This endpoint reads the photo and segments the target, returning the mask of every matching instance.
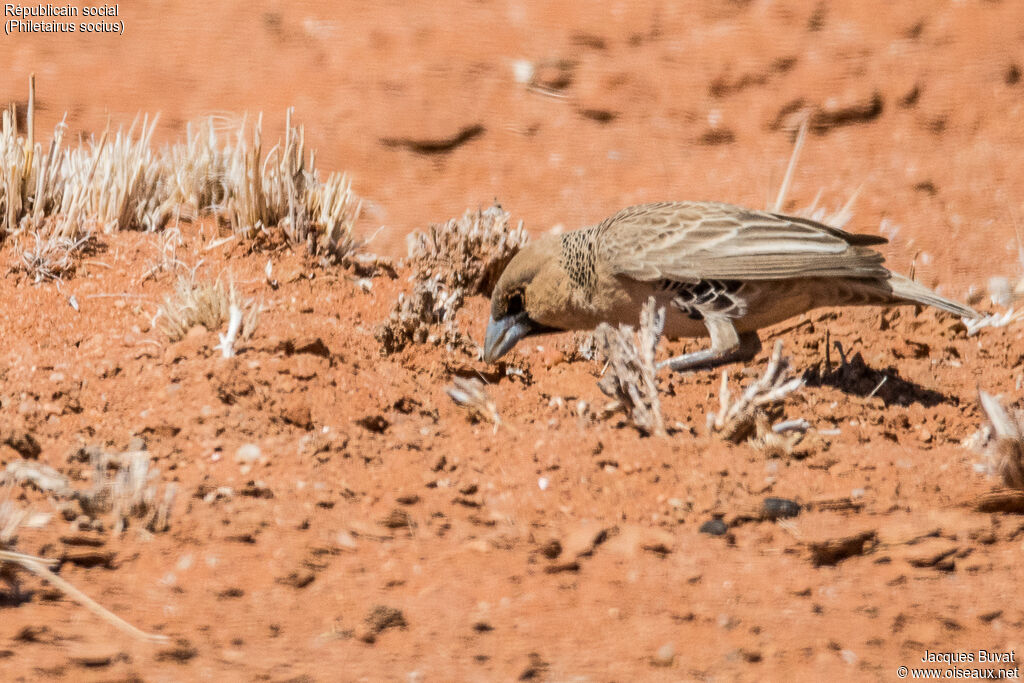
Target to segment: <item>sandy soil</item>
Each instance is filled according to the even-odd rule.
[[[180,489],[169,532],[75,532],[63,517],[20,535],[18,550],[61,560],[60,575],[138,627],[172,637],[169,646],[133,640],[26,574],[18,594],[0,584],[0,666],[5,680],[469,680],[892,679],[930,652],[1024,651],[1024,611],[1019,600],[1022,517],[972,512],[968,503],[994,484],[976,469],[981,456],[959,445],[982,425],[977,388],[1019,400],[1024,363],[1019,325],[967,337],[958,321],[931,312],[821,311],[774,329],[799,371],[820,378],[787,402],[786,416],[807,418],[819,431],[797,457],[771,458],[747,444],[729,445],[707,434],[704,415],[717,408],[718,373],[698,373],[666,379],[663,412],[679,428],[669,439],[645,438],[617,419],[579,417],[578,401],[601,406],[597,363],[574,359],[575,339],[565,334],[513,353],[510,378],[466,354],[424,346],[383,358],[372,333],[408,280],[377,277],[367,293],[348,270],[316,268],[287,251],[252,254],[232,243],[208,250],[216,226],[186,223],[180,256],[204,277],[231,272],[243,293],[266,307],[255,335],[235,359],[220,359],[213,332],[169,344],[150,321],[177,276],[142,277],[159,258],[155,235],[115,234],[63,284],[35,286],[16,273],[0,278],[0,463],[21,459],[27,432],[41,448],[28,454],[87,486],[82,447],[118,453],[145,444],[161,477]],[[28,73],[38,73],[39,131],[49,131],[65,112],[72,133],[88,134],[160,110],[159,139],[170,142],[200,115],[264,111],[267,137],[277,137],[290,105],[324,168],[348,170],[367,207],[360,230],[383,228],[371,248],[401,255],[406,232],[499,201],[532,232],[581,227],[633,202],[709,198],[763,207],[778,186],[791,149],[794,111],[817,111],[787,205],[839,207],[860,187],[852,230],[887,234],[890,266],[962,299],[997,275],[1021,278],[1017,236],[1024,185],[1024,136],[1018,123],[1024,94],[1024,11],[1014,2],[585,3],[495,2],[433,3],[222,2],[209,7],[168,0],[121,6],[125,36],[7,36],[0,43],[3,99],[24,101]],[[475,424],[443,391],[454,374],[486,377],[504,424]],[[827,339],[862,357],[843,374],[824,372]],[[462,329],[481,340],[488,303],[478,296],[459,314]],[[760,514],[769,496],[801,503],[800,515],[778,523]],[[733,387],[764,369],[766,352],[750,368],[728,367]],[[18,503],[49,511],[45,496],[19,487]],[[849,556],[822,563],[822,546],[844,544]],[[724,536],[700,532],[712,518],[729,524]],[[280,287],[268,287],[263,269],[270,259]],[[10,244],[0,246],[0,263],[14,259]]]

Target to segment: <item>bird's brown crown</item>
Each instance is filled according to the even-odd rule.
[[[491,315],[493,319],[498,320],[524,312],[530,314],[544,308],[544,303],[538,299],[542,294],[537,285],[546,278],[542,276],[553,267],[557,267],[561,249],[557,236],[546,236],[529,243],[515,255],[506,267],[492,292],[491,305]]]

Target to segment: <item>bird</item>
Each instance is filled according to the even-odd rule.
[[[964,318],[978,317],[977,312],[885,267],[883,254],[871,248],[889,242],[884,236],[851,233],[811,219],[717,202],[680,201],[643,204],[627,207],[596,225],[559,234],[545,235],[525,245],[507,264],[494,286],[483,352],[484,362],[494,363],[526,337],[562,331],[595,329],[600,323],[636,325],[642,306],[653,296],[657,306],[666,309],[664,333],[668,339],[710,337],[710,347],[671,358],[658,365],[677,371],[704,369],[753,358],[761,348],[758,330],[820,307],[872,305],[928,305]]]

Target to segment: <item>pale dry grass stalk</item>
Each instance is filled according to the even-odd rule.
[[[741,395],[734,401],[728,385],[727,373],[723,371],[719,398],[720,406],[718,413],[708,414],[708,430],[724,439],[738,444],[757,432],[759,416],[770,416],[781,404],[788,395],[802,387],[805,382],[800,378],[789,378],[789,359],[782,358],[782,341],[777,339],[767,368],[761,377],[750,383]],[[762,425],[767,425],[769,420],[762,418]]]
[[[194,219],[206,213],[216,213],[224,209],[228,191],[227,180],[228,171],[232,156],[232,150],[221,143],[219,132],[226,125],[218,118],[212,116],[197,122],[189,122],[186,127],[186,138],[184,144],[175,144],[164,153],[171,158],[169,162],[171,195],[175,204],[182,210],[182,216],[188,219]]]
[[[350,265],[349,260],[366,244],[363,240],[355,238],[352,231],[354,221],[361,213],[361,202],[351,190],[351,183],[345,174],[331,173],[324,182],[314,184],[308,194],[307,202],[312,224],[316,226],[315,237],[315,252],[344,265]]]
[[[136,119],[128,130],[106,131],[98,142],[91,142],[89,148],[79,148],[69,151],[63,168],[68,183],[75,191],[66,193],[62,213],[87,217],[103,232],[108,234],[120,230],[158,231],[165,226],[175,207],[171,189],[169,159],[166,155],[157,155],[152,151],[151,141],[158,119],[145,116],[140,120]]]
[[[666,433],[661,411],[657,375],[656,351],[665,325],[665,308],[657,308],[653,296],[644,306],[641,313],[639,329],[635,335],[632,327],[623,325],[615,328],[606,323],[599,324],[594,334],[597,346],[608,361],[605,370],[598,384],[601,391],[614,400],[617,409],[625,411],[635,426],[644,433],[663,437]]]
[[[303,127],[293,127],[289,108],[284,141],[274,146],[264,158],[262,152],[262,117],[258,118],[253,128],[251,144],[246,142],[244,122],[239,129],[234,147],[229,152],[225,177],[226,192],[224,206],[234,231],[244,236],[269,235],[269,228],[279,227],[290,243],[306,246],[308,253],[343,263],[363,244],[352,235],[352,227],[361,210],[361,203],[352,192],[350,183],[344,174],[332,173],[322,182],[315,167],[315,153],[306,154]]]
[[[171,272],[185,267],[185,263],[178,257],[178,250],[185,244],[179,227],[166,228],[155,235],[156,257],[151,261],[152,265],[137,279],[142,282],[164,271]]]
[[[822,192],[818,192],[811,205],[795,212],[797,216],[808,218],[832,227],[843,228],[853,217],[853,206],[861,191],[858,187],[851,195],[844,206],[833,212],[818,206]],[[774,202],[770,202],[768,209],[774,213],[784,212],[786,197],[790,188],[800,154],[804,145],[809,126],[810,119],[807,117],[801,122],[783,180]]]
[[[496,432],[501,424],[501,420],[495,403],[486,390],[484,383],[476,378],[466,378],[455,376],[451,386],[446,387],[446,392],[455,403],[468,411],[472,420],[490,422]]]
[[[51,467],[40,462],[27,460],[18,460],[8,463],[4,473],[4,481],[12,484],[29,485],[44,493],[51,493],[63,499],[74,494],[68,478]]]
[[[968,319],[963,319],[963,322],[967,329],[967,336],[973,336],[977,334],[982,330],[986,328],[996,328],[1008,326],[1020,320],[1024,319],[1024,311],[1017,311],[1012,306],[1005,311],[987,314],[978,318]]]
[[[166,297],[157,312],[156,320],[171,342],[181,340],[195,325],[201,325],[211,332],[219,332],[231,318],[232,306],[238,308],[241,314],[241,325],[234,338],[245,340],[250,338],[258,323],[260,306],[252,300],[241,300],[232,281],[227,284],[220,278],[210,282],[197,282],[193,276],[179,278],[174,294]]]
[[[985,451],[989,461],[989,468],[992,473],[998,476],[1006,487],[1024,491],[1024,411],[1005,409],[998,398],[981,390],[979,394],[981,405],[991,425],[993,438]]]

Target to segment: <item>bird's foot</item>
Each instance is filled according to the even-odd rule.
[[[666,367],[673,371],[680,372],[702,369],[710,369],[733,362],[750,360],[762,349],[757,333],[745,333],[740,335],[737,343],[730,347],[723,349],[714,348],[688,353],[667,359],[658,363],[656,367],[659,372]]]

